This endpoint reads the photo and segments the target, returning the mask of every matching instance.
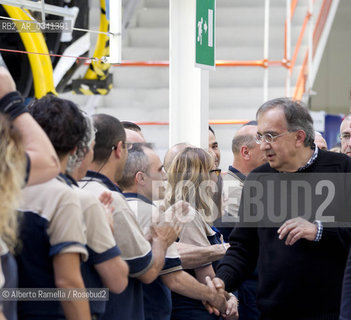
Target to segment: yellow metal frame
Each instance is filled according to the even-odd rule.
[[[100,21],[99,32],[106,32],[98,34],[97,42],[95,48],[93,57],[100,59],[105,56],[109,56],[109,36],[106,34],[109,30],[109,23],[106,16],[106,7],[105,0],[100,0]],[[100,61],[92,61],[89,66],[84,78],[90,80],[102,80],[106,79],[109,73],[110,64]],[[90,89],[86,89],[80,88],[81,93],[88,95],[93,95],[93,93]],[[98,93],[102,95],[107,94],[112,87],[112,83],[110,89],[97,89]]]
[[[31,52],[42,53],[45,55],[35,54],[28,54],[28,56],[33,76],[34,89],[35,97],[39,99],[44,96],[48,93],[52,93],[56,94],[53,77],[53,70],[51,61],[49,54],[47,46],[43,35],[41,32],[37,33],[29,33],[19,32],[20,36],[24,45],[26,51]],[[31,19],[23,10],[19,8],[6,5],[2,5],[10,17],[14,19],[23,20],[29,20]]]
[[[33,77],[34,89],[35,97],[39,99],[49,93],[57,94],[55,89],[53,77],[53,69],[46,42],[42,32],[34,33],[29,33],[19,32],[20,36],[26,51],[36,53],[43,53],[41,54],[34,54],[28,53],[28,56]],[[97,40],[93,57],[101,59],[103,57],[109,55],[109,37],[107,33],[109,30],[109,23],[106,16],[106,11],[105,0],[100,0],[101,11],[100,16],[100,25],[99,30],[106,33],[100,33]],[[85,74],[84,79],[93,80],[105,80],[109,74],[110,65],[99,60],[100,61],[92,61]],[[25,11],[20,8],[7,5],[3,5],[10,18],[21,20],[30,20],[31,18]],[[107,94],[112,87],[112,83],[108,89],[101,88],[97,90],[99,94],[103,95]],[[94,93],[89,89],[80,88],[81,93],[85,95],[93,95]]]

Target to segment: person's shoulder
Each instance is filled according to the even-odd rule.
[[[23,190],[24,192],[33,193],[37,193],[42,191],[46,191],[54,193],[64,193],[71,192],[73,189],[65,183],[61,181],[56,177],[52,179],[43,183],[29,186],[26,186]]]
[[[270,166],[268,162],[266,162],[266,163],[256,168],[253,171],[252,170],[250,174],[255,173],[269,173],[278,172]]]
[[[55,214],[59,209],[69,206],[75,206],[76,208],[80,207],[80,201],[78,196],[74,189],[70,186],[58,179],[54,178],[44,183],[25,187],[22,191],[22,199],[20,207],[20,211],[28,211],[40,213],[40,215],[44,215],[50,220]]]
[[[90,190],[82,189],[78,187],[74,186],[74,188],[73,188],[79,198],[83,211],[91,207],[98,205],[98,206],[101,204],[97,196],[92,192]]]
[[[333,159],[350,160],[350,157],[343,153],[329,151],[327,150],[323,150],[319,149],[318,152],[319,156],[324,159],[332,158]]]
[[[270,166],[268,162],[264,164],[256,168],[252,171],[250,172],[245,181],[244,184],[245,186],[245,183],[250,183],[250,181],[257,181],[262,179],[266,179],[267,177],[271,177],[273,174],[274,176],[279,172]]]
[[[318,164],[326,166],[324,165],[331,166],[329,165],[337,166],[335,165],[342,166],[346,166],[351,168],[351,157],[350,157],[345,154],[322,150],[318,150]]]

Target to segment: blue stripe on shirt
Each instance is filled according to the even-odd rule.
[[[130,269],[130,273],[129,276],[132,277],[137,277],[141,272],[149,267],[151,262],[152,262],[152,251],[150,250],[145,256],[125,261],[128,263]]]
[[[89,255],[88,263],[93,265],[101,263],[113,258],[119,256],[121,253],[120,249],[116,246],[113,247],[101,253],[98,253],[90,248],[88,245],[87,247]]]
[[[181,261],[179,257],[175,258],[167,258],[167,256],[165,259],[165,263],[163,269],[161,270],[166,270],[174,268],[178,266],[181,266]]]
[[[68,241],[67,242],[63,242],[56,244],[52,246],[51,247],[49,251],[49,256],[53,256],[60,253],[62,250],[70,246],[81,246],[84,248],[86,248],[87,247],[83,244],[78,242]]]

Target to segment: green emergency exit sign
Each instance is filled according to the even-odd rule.
[[[216,0],[196,0],[196,54],[195,65],[200,68],[214,70],[215,68],[215,8]]]

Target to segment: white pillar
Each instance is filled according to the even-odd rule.
[[[200,69],[195,67],[195,40],[196,0],[170,0],[170,66],[169,70],[170,88],[169,102],[170,102],[169,120],[170,124],[169,129],[169,142],[170,146],[182,142],[188,142],[199,147],[208,148],[208,116],[209,94],[209,71]]]
[[[110,34],[109,45],[110,52],[107,61],[109,63],[113,63],[120,64],[122,60],[122,4],[122,0],[113,0],[109,2],[109,12],[110,16],[111,17],[107,17],[109,20],[109,31],[113,34]]]
[[[269,59],[269,37],[270,17],[270,0],[265,0],[265,7],[264,28],[264,60],[268,61]],[[267,101],[268,99],[269,76],[269,66],[268,66],[264,69],[263,90],[263,103]]]

